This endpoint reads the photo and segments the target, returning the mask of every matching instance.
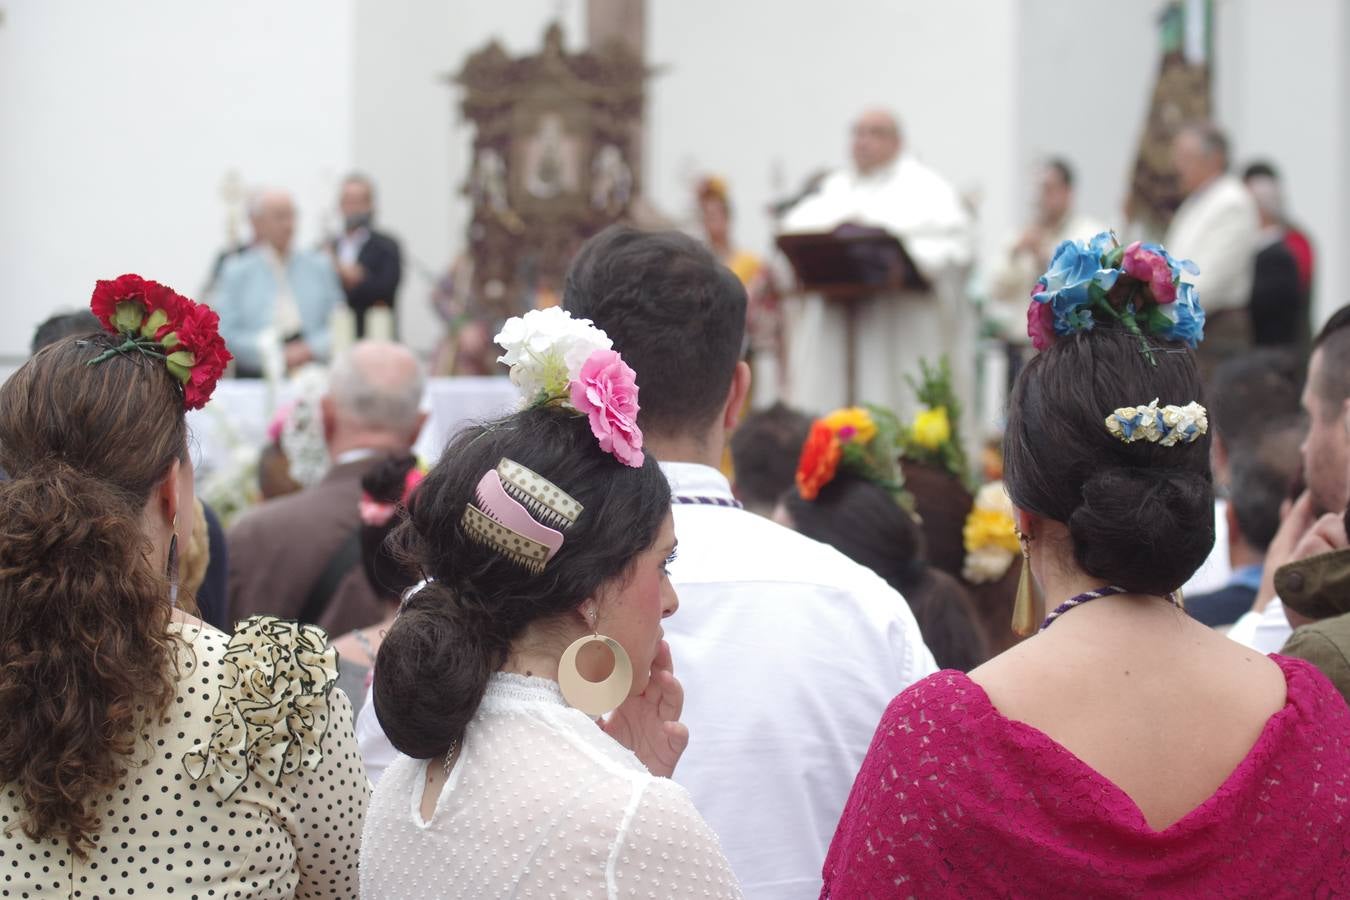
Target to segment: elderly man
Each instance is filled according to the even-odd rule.
[[[1171,157],[1184,198],[1170,224],[1163,243],[1174,257],[1194,259],[1201,271],[1198,276],[1182,275],[1196,285],[1207,314],[1205,338],[1198,351],[1202,367],[1208,370],[1222,360],[1252,346],[1249,307],[1260,225],[1254,200],[1237,177],[1228,172],[1229,158],[1228,143],[1222,132],[1208,122],[1185,125],[1174,138]]]
[[[221,332],[236,360],[236,373],[243,377],[278,377],[307,362],[328,357],[330,337],[329,322],[333,310],[343,299],[341,286],[329,258],[320,252],[294,250],[295,210],[290,194],[277,190],[263,190],[252,198],[249,211],[255,232],[255,245],[225,262],[212,302],[221,319]]]
[[[401,254],[399,244],[390,236],[374,230],[374,190],[372,182],[365,176],[353,173],[343,180],[338,204],[343,218],[343,234],[332,241],[330,248],[348,303],[354,314],[357,338],[366,336],[368,310],[375,308],[392,309],[401,276]]]
[[[958,395],[973,406],[974,322],[965,305],[964,282],[971,255],[971,220],[954,188],[905,149],[898,123],[888,111],[874,110],[864,113],[853,126],[851,167],[828,175],[817,192],[807,197],[786,213],[780,226],[784,233],[826,232],[846,223],[883,228],[901,240],[931,290],[881,294],[858,302],[856,365],[857,400],[877,403],[907,413],[915,403],[904,379],[909,373],[917,376],[920,357],[935,361],[944,353],[950,357]],[[787,307],[789,399],[795,407],[814,412],[823,412],[846,402],[847,362],[845,316],[838,306],[819,296],[798,297]]]
[[[321,404],[324,432],[333,467],[316,486],[268,502],[244,515],[228,533],[230,610],[235,619],[262,612],[321,625],[333,636],[379,621],[385,614],[360,565],[359,503],[362,477],[385,455],[410,453],[426,417],[420,407],[425,381],[421,365],[407,348],[390,342],[361,341],[336,359],[330,374],[329,389]]]

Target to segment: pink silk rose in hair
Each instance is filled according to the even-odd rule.
[[[570,383],[570,400],[577,410],[588,416],[591,429],[603,450],[612,454],[622,463],[631,467],[641,467],[644,461],[642,433],[637,425],[638,393],[634,371],[622,361],[620,354],[612,350],[596,350],[584,363],[577,379]]]
[[[1160,254],[1144,248],[1142,242],[1136,241],[1128,246],[1124,252],[1122,260],[1122,270],[1125,274],[1149,284],[1155,301],[1159,304],[1169,304],[1176,300],[1177,294],[1172,270],[1166,259]]]
[[[1028,319],[1027,334],[1036,350],[1042,351],[1048,348],[1054,341],[1053,311],[1049,303],[1033,302],[1028,307]]]

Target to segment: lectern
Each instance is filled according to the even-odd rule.
[[[830,232],[785,234],[778,236],[776,244],[789,261],[796,275],[800,292],[818,293],[828,302],[838,304],[843,308],[846,324],[846,380],[848,404],[858,403],[856,365],[857,343],[857,304],[869,296],[913,290],[929,290],[929,285],[919,272],[899,239],[882,229],[848,224],[843,224]]]

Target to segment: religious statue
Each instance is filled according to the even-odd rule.
[[[564,49],[562,30],[555,24],[548,27],[540,53],[512,59],[495,40],[471,55],[453,81],[464,89],[461,112],[474,126],[471,175],[463,190],[473,203],[464,255],[473,260],[472,268],[461,267],[455,279],[455,328],[466,333],[465,341],[453,340],[456,371],[492,369],[474,355],[493,351],[482,339],[508,317],[558,301],[566,266],[582,242],[608,225],[628,219],[641,188],[640,173],[633,165],[644,110],[646,69],[639,58],[618,42],[575,53]]]

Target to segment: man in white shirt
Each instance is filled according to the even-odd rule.
[[[898,123],[890,112],[874,110],[864,113],[853,126],[851,167],[830,174],[817,190],[786,212],[781,223],[782,233],[824,233],[846,223],[882,228],[899,238],[931,290],[888,293],[857,301],[856,400],[877,403],[907,415],[915,410],[915,400],[904,379],[909,373],[918,378],[921,357],[935,363],[943,353],[950,358],[955,386],[973,422],[975,321],[963,291],[972,252],[971,219],[954,188],[905,149]],[[789,401],[796,407],[819,414],[846,403],[846,317],[839,305],[814,294],[790,299],[787,305]]]
[[[671,483],[679,557],[670,570],[682,607],[664,626],[685,692],[684,717],[692,739],[674,775],[719,837],[747,898],[815,898],[819,892],[821,867],[840,814],[883,710],[897,692],[937,669],[905,600],[871,572],[832,549],[740,508],[718,467],[727,437],[750,387],[750,372],[741,355],[747,297],[737,278],[696,241],[678,233],[645,233],[616,226],[587,242],[574,261],[564,288],[564,308],[604,329],[637,374],[646,447],[659,459]]]
[[[1241,617],[1228,634],[1231,638],[1265,653],[1278,652],[1293,631],[1274,588],[1275,571],[1284,564],[1350,546],[1342,517],[1350,499],[1350,478],[1346,475],[1350,457],[1350,436],[1347,432],[1350,410],[1350,305],[1332,315],[1314,342],[1301,403],[1308,418],[1308,432],[1302,447],[1303,475],[1307,488],[1285,516],[1267,552],[1261,585],[1252,611]]]
[[[1163,242],[1169,253],[1178,258],[1191,258],[1201,270],[1198,276],[1183,274],[1182,278],[1195,284],[1207,316],[1204,341],[1197,350],[1203,366],[1210,367],[1252,345],[1249,307],[1260,226],[1255,202],[1240,180],[1228,171],[1228,143],[1222,132],[1209,123],[1194,123],[1181,128],[1172,142],[1172,162],[1185,198],[1172,219]]]

